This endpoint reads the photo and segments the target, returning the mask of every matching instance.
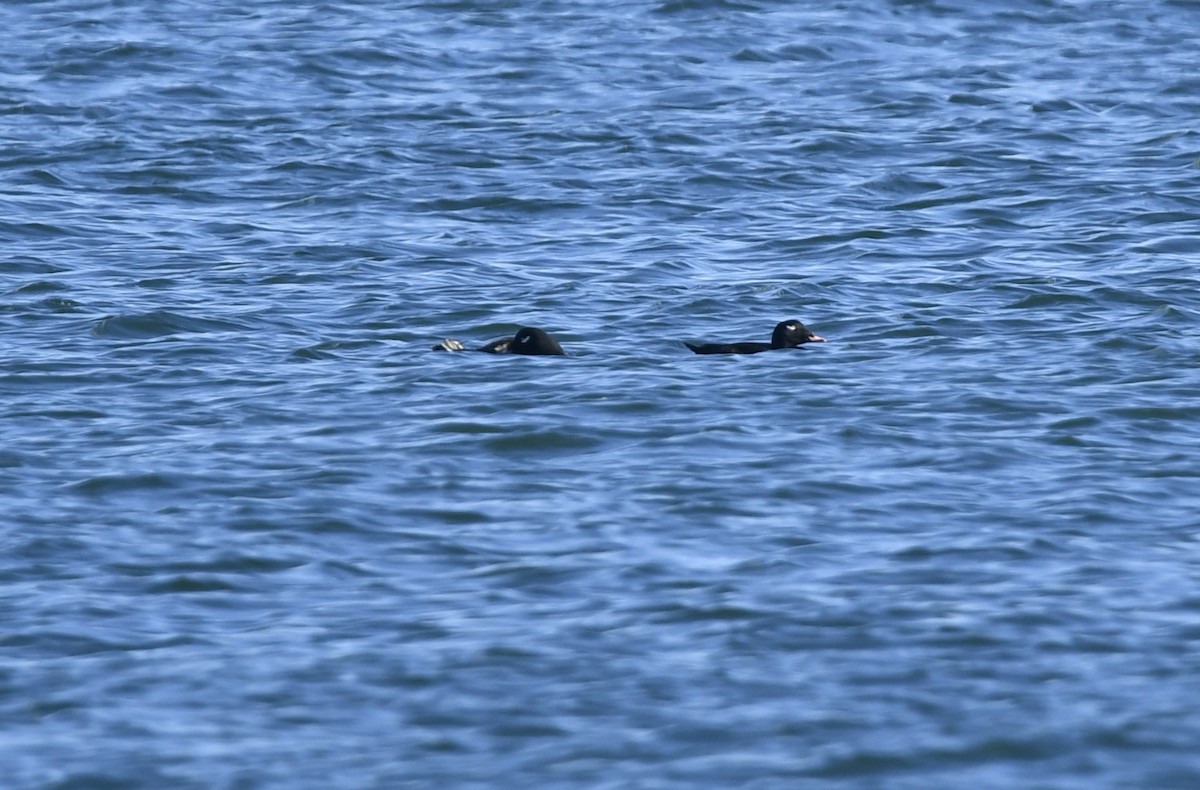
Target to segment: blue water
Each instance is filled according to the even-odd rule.
[[[1195,284],[1200,251],[1200,5],[1194,2],[851,0],[842,3],[751,0],[259,3],[48,0],[0,5],[0,507],[0,765],[8,788],[568,787],[573,788],[1194,788],[1200,786],[1200,299]],[[782,319],[799,318],[830,343],[745,357],[695,357],[682,342],[764,340]],[[445,336],[479,346],[527,324],[553,332],[569,358],[432,353]]]

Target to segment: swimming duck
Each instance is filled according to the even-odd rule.
[[[813,333],[798,320],[788,320],[778,323],[774,329],[770,343],[758,342],[741,342],[728,344],[714,343],[695,344],[685,343],[696,354],[750,354],[779,349],[794,348],[809,342],[827,342],[825,339]]]
[[[497,354],[545,355],[566,355],[561,346],[550,334],[539,328],[531,327],[520,327],[512,338],[504,338],[490,342],[477,350],[481,352]],[[447,339],[433,346],[433,350],[444,351],[462,351],[467,350],[459,340]]]

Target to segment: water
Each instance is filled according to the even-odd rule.
[[[1200,575],[1197,233],[1200,6],[1192,2],[641,2],[213,3],[53,0],[4,6],[0,97],[1,556],[0,755],[8,787],[499,787],[1192,788],[1200,784]],[[683,340],[763,340],[782,318],[800,318],[831,343],[737,359],[690,355]],[[548,328],[572,355],[564,360],[430,352],[443,336],[479,345],[526,324]]]

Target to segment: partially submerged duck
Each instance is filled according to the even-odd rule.
[[[825,339],[815,334],[798,320],[787,320],[776,325],[770,343],[761,342],[713,343],[696,344],[685,343],[695,354],[752,354],[772,350],[794,348],[810,342],[827,342]]]
[[[539,328],[533,327],[521,327],[512,338],[504,338],[493,341],[475,350],[482,352],[498,354],[541,355],[566,355],[561,346],[550,334]],[[459,340],[446,339],[433,346],[433,350],[454,352],[468,350]]]

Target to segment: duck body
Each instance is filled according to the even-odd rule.
[[[513,354],[535,356],[566,356],[562,347],[550,334],[539,328],[533,327],[522,327],[510,338],[504,338],[493,341],[475,350],[480,352],[496,354]],[[433,350],[446,351],[466,351],[465,347],[459,340],[447,339],[433,346]]]
[[[794,348],[810,342],[826,342],[825,339],[815,334],[797,320],[787,320],[776,325],[773,332],[771,342],[704,343],[700,344],[684,343],[688,348],[697,354],[752,354],[781,349]]]
[[[708,343],[700,344],[684,343],[687,347],[697,354],[753,354],[773,350],[772,344],[763,342],[740,342],[727,344],[717,343]]]

